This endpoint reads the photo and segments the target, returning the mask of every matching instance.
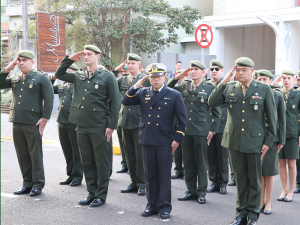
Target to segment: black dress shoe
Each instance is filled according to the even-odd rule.
[[[42,192],[43,191],[39,188],[32,188],[32,190],[30,192],[29,196],[33,196],[31,197],[36,196],[37,196],[41,194]]]
[[[138,190],[138,195],[140,196],[144,196],[146,193],[145,188],[141,188],[139,189]]]
[[[217,187],[216,185],[211,185],[209,189],[207,189],[207,192],[210,193],[215,192],[219,192],[220,188],[221,187]]]
[[[184,177],[182,173],[176,173],[171,176],[172,179],[176,179],[183,178]]]
[[[200,204],[205,204],[206,202],[205,196],[199,196],[198,201]]]
[[[170,213],[166,212],[165,212],[161,214],[160,215],[161,219],[169,219],[170,217]]]
[[[234,179],[227,185],[230,186],[236,186],[236,183]]]
[[[81,182],[77,181],[72,181],[70,184],[70,186],[74,186],[72,187],[77,186],[81,185]]]
[[[21,190],[17,191],[14,192],[14,195],[17,195],[26,194],[30,192],[32,188],[27,187],[23,187]]]
[[[90,205],[90,203],[94,200],[88,197],[84,200],[79,201],[79,205]]]
[[[237,216],[236,221],[233,222],[229,225],[247,225],[247,219],[245,218],[238,217]]]
[[[180,197],[178,197],[178,200],[181,201],[185,201],[193,199],[195,199],[195,196],[194,198],[190,192],[186,192],[184,196]]]
[[[222,186],[221,188],[220,186],[220,190],[219,193],[222,194],[226,194],[227,192],[226,186]]]
[[[281,197],[277,198],[277,201],[284,201],[284,200],[286,196],[285,194],[285,197],[283,197],[279,198]]]
[[[300,193],[300,186],[298,188],[297,186],[294,190],[294,193]]]
[[[117,173],[124,173],[128,172],[128,168],[122,167],[121,169],[116,172]]]
[[[265,207],[265,203],[263,206],[263,207],[260,208],[260,212],[264,212]]]
[[[256,225],[257,220],[256,220],[252,218],[251,217],[248,221],[247,225]]]
[[[134,188],[130,186],[129,185],[126,189],[122,189],[121,192],[122,193],[129,193],[136,192],[139,190],[136,188]]]
[[[61,185],[68,185],[72,182],[68,180],[66,180],[59,183]]]
[[[148,209],[147,209],[143,211],[141,215],[144,217],[148,217],[154,215],[158,213],[157,211],[152,211]]]
[[[90,204],[90,207],[96,207],[101,206],[105,204],[105,201],[99,198],[95,198]]]

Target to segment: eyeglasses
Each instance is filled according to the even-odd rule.
[[[238,73],[242,71],[243,73],[247,72],[250,68],[245,68],[241,69],[236,69],[237,74]]]
[[[215,71],[213,70],[218,71],[221,69],[217,67],[218,68],[210,68],[210,71]]]

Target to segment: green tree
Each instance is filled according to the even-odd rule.
[[[97,45],[102,52],[101,64],[110,69],[114,67],[117,63],[110,57],[112,46],[119,47],[122,53],[121,61],[124,61],[124,57],[126,53],[126,47],[129,42],[136,51],[150,54],[170,46],[171,43],[178,43],[178,38],[177,29],[183,28],[188,35],[194,32],[194,21],[201,19],[201,15],[198,9],[186,5],[181,8],[173,8],[166,0],[69,0],[59,1],[55,0],[39,0],[39,2],[47,1],[47,4],[40,4],[40,11],[45,10],[49,12],[56,10],[68,4],[74,5],[74,11],[61,10],[57,12],[66,16],[67,32],[66,42],[69,42],[67,47],[72,51],[76,51],[81,50],[84,44],[89,43]]]

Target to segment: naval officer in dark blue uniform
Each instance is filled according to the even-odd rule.
[[[146,217],[159,213],[162,219],[166,219],[170,218],[170,213],[172,208],[171,203],[171,176],[172,154],[177,148],[184,137],[188,119],[184,103],[181,95],[179,92],[168,87],[164,84],[165,78],[166,66],[159,63],[155,63],[149,65],[146,69],[150,79],[151,87],[141,88],[143,83],[148,76],[141,79],[132,87],[128,90],[123,99],[121,104],[128,105],[140,105],[141,111],[141,120],[139,126],[139,143],[142,144],[144,169],[146,184],[146,192],[148,203],[145,210],[141,215]],[[178,118],[179,126],[176,133],[173,133],[173,124],[175,115]]]

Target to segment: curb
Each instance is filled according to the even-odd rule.
[[[120,146],[118,146],[114,145],[113,148],[113,155],[121,155]],[[46,144],[61,143],[57,140],[43,139],[42,142]],[[5,140],[13,140],[13,138],[9,136],[1,136],[1,141],[2,139]]]

